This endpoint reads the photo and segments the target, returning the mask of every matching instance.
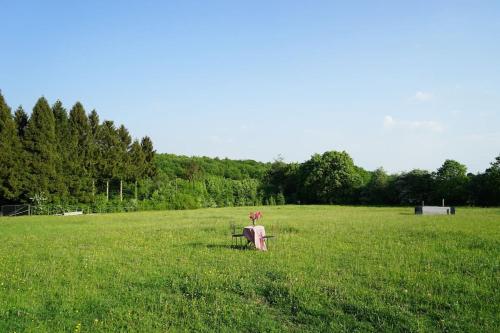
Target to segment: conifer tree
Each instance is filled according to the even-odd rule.
[[[69,184],[71,176],[72,176],[69,161],[70,152],[69,149],[70,136],[69,131],[69,123],[67,111],[63,106],[62,102],[57,100],[52,107],[52,111],[54,116],[55,125],[56,145],[57,157],[56,164],[56,168],[58,180],[55,185],[57,186],[56,190],[62,200],[68,201],[69,197]]]
[[[98,129],[99,129],[99,117],[95,109],[93,110],[92,110],[88,117],[90,129],[91,129],[91,132],[94,138],[96,137]]]
[[[14,119],[16,124],[17,130],[18,135],[21,140],[23,140],[26,128],[28,121],[28,116],[26,112],[24,110],[22,106],[19,106],[16,111]]]
[[[151,140],[148,136],[146,136],[142,138],[141,142],[141,146],[144,154],[145,162],[145,176],[151,178],[156,176],[157,172],[155,161],[155,152],[152,141]]]
[[[58,140],[63,140],[67,141],[69,138],[69,121],[67,112],[63,105],[61,101],[57,100],[52,107],[52,111],[54,115],[56,138]]]
[[[96,168],[97,166],[97,160],[98,156],[97,155],[98,151],[97,142],[97,136],[100,124],[98,115],[96,110],[92,110],[88,117],[89,125],[90,126],[91,138],[89,144],[89,156],[88,160],[89,164],[89,172],[92,179],[92,189],[93,187],[92,193],[94,197],[95,194],[95,184],[98,177]]]
[[[12,116],[11,111],[0,91],[0,202],[11,202],[17,200],[20,193],[22,177],[21,175],[22,171],[19,161],[19,157],[21,152],[21,146],[17,132],[16,125]]]
[[[134,140],[131,146],[129,154],[130,158],[131,168],[131,179],[136,181],[145,178],[145,157],[140,144],[138,140]]]
[[[120,157],[118,162],[117,171],[117,175],[120,181],[120,199],[123,200],[123,181],[131,179],[131,175],[130,158],[129,151],[132,139],[128,131],[123,124],[117,130],[117,135],[119,139],[120,144],[119,149],[120,147]]]
[[[88,202],[91,198],[92,188],[92,183],[90,171],[90,144],[92,136],[90,124],[83,106],[79,101],[70,109],[69,118],[69,157],[71,174],[70,181],[70,191],[73,196],[80,201]]]
[[[104,180],[109,186],[109,181],[117,177],[118,164],[120,159],[120,141],[115,127],[113,121],[104,121],[99,127],[97,134],[97,139],[96,143],[97,147],[97,160],[96,167],[98,178]]]
[[[20,105],[15,112],[14,119],[20,144],[20,150],[18,156],[19,170],[19,174],[21,186],[21,194],[18,201],[26,201],[28,198],[25,191],[27,178],[26,179],[27,167],[27,157],[28,155],[24,146],[25,142],[25,134],[29,118],[28,114],[24,110],[22,106]]]
[[[33,111],[27,125],[25,135],[25,147],[27,154],[26,164],[27,170],[27,176],[26,189],[27,193],[30,197],[42,194],[50,200],[54,200],[54,186],[57,181],[56,168],[57,153],[56,148],[56,144],[55,123],[52,111],[46,99],[42,96],[34,106]]]
[[[137,187],[138,181],[144,178],[145,164],[145,157],[140,144],[138,140],[134,140],[131,146],[129,151],[130,171],[130,175],[135,184],[135,197],[137,200]]]
[[[117,132],[120,142],[120,156],[121,154],[120,163],[118,169],[118,177],[122,179],[127,180],[131,179],[130,162],[130,157],[129,152],[132,141],[131,136],[128,131],[123,124],[118,128]]]
[[[19,197],[19,201],[26,201],[28,198],[25,191],[27,178],[26,177],[27,170],[26,166],[28,153],[27,153],[24,146],[25,142],[25,134],[28,122],[29,116],[24,110],[22,106],[20,105],[15,112],[14,119],[19,140],[20,144],[20,150],[18,156],[19,170],[19,174],[21,186],[21,193]]]

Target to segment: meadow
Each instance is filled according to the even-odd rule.
[[[456,216],[414,216],[412,208],[381,208],[334,206],[267,206],[73,216],[37,216],[0,219],[0,332],[98,332],[121,331],[140,332],[191,331],[246,332],[359,331],[430,332],[437,331],[460,332],[498,332],[500,307],[500,209],[458,208]],[[264,216],[261,222],[269,233],[277,236],[267,253],[232,248],[229,225],[232,221],[242,226],[249,224],[248,212],[260,208]]]

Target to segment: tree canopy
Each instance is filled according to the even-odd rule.
[[[49,202],[90,202],[94,200],[95,184],[103,181],[118,180],[138,181],[150,177],[156,170],[155,153],[151,139],[147,137],[143,138],[144,146],[140,145],[137,139],[132,145],[132,138],[125,126],[121,125],[117,129],[111,120],[100,123],[98,114],[94,109],[88,116],[81,102],[75,103],[68,114],[61,101],[56,101],[51,108],[45,97],[39,98],[29,117],[20,106],[13,117],[10,108],[0,93],[0,203],[21,202],[29,202],[35,196],[44,198]],[[143,152],[147,151],[147,160]]]
[[[127,198],[151,208],[184,208],[293,203],[400,205],[441,204],[442,198],[449,205],[500,205],[500,154],[483,173],[467,174],[467,168],[458,161],[448,159],[435,172],[417,169],[397,174],[388,174],[382,167],[370,172],[357,165],[346,151],[331,151],[312,155],[310,159],[302,163],[287,163],[280,158],[271,163],[264,163],[251,160],[233,160],[226,158],[192,157],[169,154],[157,154],[150,136],[135,139],[127,128],[110,120],[101,121],[96,110],[87,113],[82,103],[76,102],[68,112],[61,101],[56,101],[51,107],[44,97],[39,98],[29,116],[20,105],[13,114],[1,93],[0,96],[0,204],[30,202],[31,198],[42,198],[51,203],[97,203],[107,193],[119,184],[121,201],[123,190]]]

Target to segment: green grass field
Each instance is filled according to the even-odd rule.
[[[259,207],[264,215],[262,222],[268,232],[278,236],[267,253],[231,248],[229,224],[234,221],[247,226],[247,213],[255,207],[149,212],[85,216],[0,218],[0,332],[65,332],[134,331],[143,332],[166,331],[240,331],[249,332],[292,331],[396,331],[413,332],[446,331],[495,332],[500,324],[500,209],[458,209],[456,216],[414,216],[411,208],[379,208],[324,206]]]

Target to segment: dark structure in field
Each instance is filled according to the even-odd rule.
[[[434,206],[416,206],[415,209],[415,214],[418,215],[454,215],[455,213],[455,207]]]

